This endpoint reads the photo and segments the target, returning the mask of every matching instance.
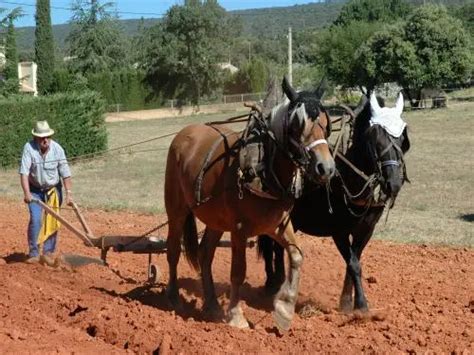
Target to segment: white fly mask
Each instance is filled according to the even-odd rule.
[[[370,98],[371,117],[370,122],[371,126],[377,124],[381,126],[392,136],[397,138],[401,136],[406,126],[406,122],[402,119],[401,115],[403,111],[404,103],[403,95],[400,93],[397,99],[396,105],[392,108],[386,107],[380,107],[375,95],[373,91]]]

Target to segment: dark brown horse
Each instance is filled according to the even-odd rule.
[[[340,299],[340,308],[344,311],[356,310],[368,311],[367,301],[362,287],[360,258],[365,247],[369,241],[386,205],[391,208],[404,182],[408,181],[404,161],[404,155],[410,147],[406,126],[399,137],[392,136],[380,125],[370,123],[371,116],[370,105],[363,99],[355,112],[361,112],[355,118],[352,145],[344,156],[339,156],[336,160],[337,172],[336,177],[331,180],[329,199],[326,189],[310,183],[306,184],[302,197],[296,201],[291,214],[291,220],[295,229],[314,236],[331,236],[347,265],[343,289]],[[258,241],[259,249],[264,258],[267,277],[266,286],[268,291],[275,292],[283,281],[284,275],[284,266],[283,249],[267,237],[261,236]],[[347,161],[351,162],[356,168],[349,166]]]
[[[246,250],[247,238],[261,234],[269,235],[287,250],[290,260],[290,272],[275,301],[275,318],[280,328],[287,329],[293,316],[299,285],[299,271],[303,258],[295,238],[289,215],[294,199],[287,196],[276,200],[260,197],[246,190],[238,181],[239,161],[236,157],[241,143],[240,134],[222,126],[197,124],[188,126],[179,132],[171,143],[167,161],[165,183],[165,204],[169,222],[167,245],[167,258],[169,265],[168,297],[175,306],[179,304],[177,266],[180,256],[182,239],[187,258],[196,269],[201,271],[204,293],[204,310],[212,315],[221,314],[215,293],[211,270],[211,265],[217,243],[225,230],[231,233],[232,260],[231,265],[231,294],[227,317],[228,324],[238,327],[249,327],[240,306],[240,288],[246,276]],[[284,78],[283,90],[290,101],[275,108],[270,118],[266,120],[262,133],[267,137],[265,151],[273,149],[274,155],[272,169],[281,186],[290,191],[298,166],[314,179],[326,182],[334,174],[335,165],[326,142],[329,120],[315,93],[309,92],[297,93]],[[206,225],[206,231],[199,245],[196,228],[195,216]]]

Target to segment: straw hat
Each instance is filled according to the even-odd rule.
[[[55,131],[51,129],[47,121],[37,121],[35,126],[33,130],[32,131],[32,135],[36,137],[48,137],[53,135]]]

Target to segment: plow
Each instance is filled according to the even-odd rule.
[[[75,214],[82,229],[77,227],[41,200],[35,199],[33,201],[41,206],[45,213],[52,215],[87,246],[92,248],[96,248],[100,250],[100,259],[91,258],[77,255],[67,255],[63,257],[68,264],[81,265],[93,263],[107,266],[107,254],[111,249],[113,252],[122,253],[128,252],[136,254],[148,254],[147,279],[147,283],[154,284],[157,280],[159,273],[158,267],[152,263],[152,255],[166,253],[166,238],[150,234],[167,225],[167,222],[163,223],[142,235],[138,236],[96,236],[89,226],[84,216],[75,202],[70,205]],[[221,240],[218,247],[230,248],[231,245],[229,240]],[[251,248],[255,247],[255,242],[251,240],[246,244]]]

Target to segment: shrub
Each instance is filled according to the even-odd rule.
[[[2,167],[12,167],[18,164],[24,144],[32,138],[31,131],[37,120],[47,120],[50,125],[56,132],[54,139],[62,145],[69,158],[97,152],[107,148],[107,134],[105,126],[105,103],[96,92],[89,91],[81,93],[75,93],[59,94],[41,97],[21,96],[13,96],[7,99],[0,99],[0,158]]]

